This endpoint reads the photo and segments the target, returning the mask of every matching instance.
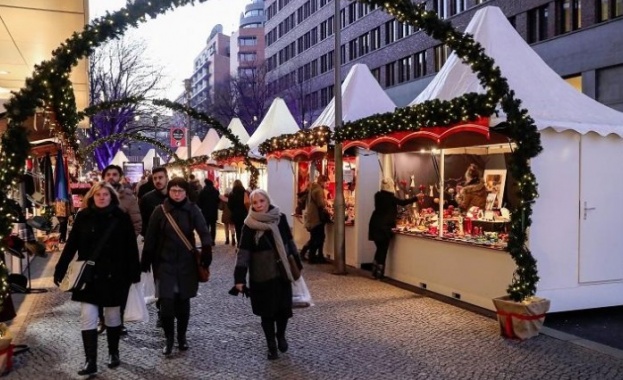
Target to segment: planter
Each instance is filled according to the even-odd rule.
[[[543,325],[545,314],[549,309],[550,305],[550,300],[538,297],[533,297],[526,301],[518,302],[510,300],[508,296],[494,298],[493,302],[497,311],[497,316],[500,327],[501,335],[507,338],[518,339],[522,340],[537,336]]]

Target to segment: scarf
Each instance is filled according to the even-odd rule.
[[[281,217],[279,207],[273,207],[273,208],[264,213],[253,211],[253,209],[249,210],[248,215],[244,221],[244,224],[256,231],[254,238],[256,243],[257,244],[266,231],[271,231],[276,245],[276,250],[290,282],[294,282],[293,276],[292,276],[284,244],[278,226]]]

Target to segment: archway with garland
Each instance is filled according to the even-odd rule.
[[[464,109],[482,109],[478,114],[485,117],[492,114],[499,103],[507,116],[503,132],[517,143],[517,149],[513,151],[509,167],[514,177],[520,179],[519,188],[521,204],[513,215],[508,250],[518,266],[507,291],[513,300],[521,301],[535,294],[538,279],[536,263],[527,246],[527,230],[531,223],[532,204],[537,196],[537,184],[528,162],[542,150],[539,134],[533,121],[517,99],[491,58],[484,54],[484,49],[470,36],[457,31],[449,22],[440,20],[434,12],[425,10],[425,4],[416,5],[409,0],[397,0],[390,2],[379,0],[356,0],[362,3],[373,4],[395,17],[399,21],[420,28],[455,51],[457,55],[477,73],[482,85],[487,91],[485,95],[469,94],[451,101],[438,101],[426,102],[401,114],[380,116],[370,128],[379,128],[391,131],[398,125],[414,125],[419,129],[418,116],[423,113],[425,120],[446,121],[437,125],[450,125],[456,118],[467,121]],[[36,66],[32,77],[26,79],[24,87],[12,97],[6,105],[8,123],[7,130],[2,137],[0,158],[0,210],[7,210],[6,190],[14,185],[25,164],[30,145],[22,123],[35,113],[36,107],[49,107],[55,112],[59,135],[71,151],[78,152],[77,132],[79,117],[69,75],[72,67],[78,65],[78,60],[91,54],[96,47],[109,40],[120,36],[130,27],[180,6],[209,0],[136,0],[118,11],[99,18],[86,26],[82,32],[76,32],[52,52],[52,58]],[[160,104],[184,113],[195,119],[215,125],[212,118],[193,109],[167,100],[160,100]],[[0,213],[0,240],[9,234],[15,218],[5,213]],[[0,300],[8,292],[7,269],[3,265],[0,269]],[[336,132],[336,140],[342,141],[350,138],[348,124]],[[397,115],[399,119],[389,120]]]

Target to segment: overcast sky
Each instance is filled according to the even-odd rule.
[[[190,77],[192,73],[193,60],[205,46],[208,37],[213,27],[219,23],[223,25],[224,33],[228,35],[238,28],[240,15],[250,0],[210,0],[203,3],[196,2],[194,6],[190,5],[177,8],[144,23],[140,24],[138,28],[129,30],[129,35],[137,35],[146,41],[149,56],[156,63],[163,66],[171,84],[166,92],[162,96],[173,100],[183,92],[183,80]],[[91,19],[104,15],[106,11],[113,12],[125,6],[127,0],[89,0],[89,10]]]

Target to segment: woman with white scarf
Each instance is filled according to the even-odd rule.
[[[288,345],[285,335],[288,319],[292,317],[292,286],[293,278],[288,263],[287,255],[294,254],[301,267],[298,255],[286,217],[280,212],[279,208],[271,204],[270,198],[267,192],[257,188],[250,194],[251,208],[242,228],[236,266],[234,273],[235,287],[239,292],[243,291],[246,283],[247,271],[249,275],[249,287],[252,310],[254,314],[261,317],[261,324],[266,338],[268,350],[268,360],[274,360],[278,358],[278,350],[284,353],[288,350]]]

